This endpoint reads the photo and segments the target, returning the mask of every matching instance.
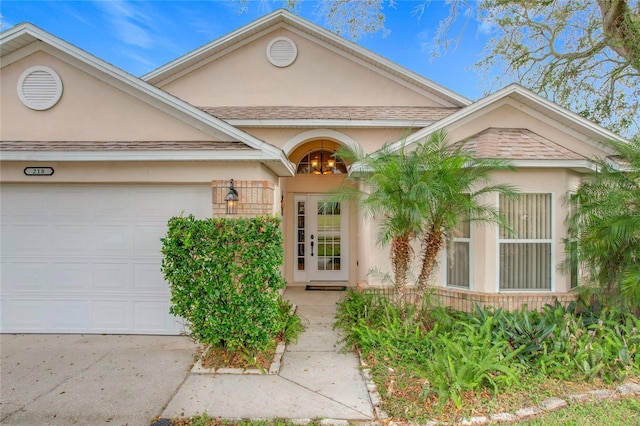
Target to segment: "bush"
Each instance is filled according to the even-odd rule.
[[[518,386],[518,384],[540,377],[573,381],[599,378],[607,382],[618,381],[640,373],[640,318],[631,314],[607,309],[600,312],[576,313],[575,305],[566,308],[558,304],[547,306],[542,313],[523,310],[512,312],[491,308],[476,308],[473,313],[454,312],[438,307],[426,307],[418,312],[415,306],[402,307],[380,294],[349,292],[338,308],[336,326],[344,330],[345,342],[360,349],[371,365],[375,380],[380,387],[383,397],[398,401],[403,410],[411,410],[424,402],[418,400],[408,401],[405,391],[399,393],[400,397],[392,395],[387,389],[414,389],[418,383],[423,398],[437,397],[442,407],[450,400],[460,409],[468,392],[482,393],[483,388],[497,394]]]
[[[264,350],[273,340],[283,327],[280,292],[286,285],[280,269],[283,262],[283,244],[279,219],[272,217],[197,220],[192,215],[171,218],[168,223],[168,233],[162,240],[164,258],[162,264],[162,271],[166,280],[170,283],[172,304],[170,312],[187,320],[192,336],[203,344],[223,347],[231,351],[240,350],[251,353]]]

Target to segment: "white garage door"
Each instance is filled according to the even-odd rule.
[[[182,212],[208,218],[211,210],[211,188],[207,185],[80,185],[49,184],[45,185],[0,185],[1,214],[0,265],[0,332],[179,334],[183,328],[181,322],[169,314],[170,291],[161,274],[161,239],[166,233],[167,219]]]

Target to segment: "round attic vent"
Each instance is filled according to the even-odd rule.
[[[292,64],[295,60],[297,56],[297,46],[291,39],[284,37],[277,37],[270,42],[267,47],[267,56],[269,60],[274,66],[281,67],[286,67]]]
[[[45,110],[51,108],[58,102],[61,97],[63,89],[62,82],[57,73],[49,67],[41,66],[35,66],[25,70],[19,79],[17,89],[18,95],[24,105],[31,109],[38,110]]]

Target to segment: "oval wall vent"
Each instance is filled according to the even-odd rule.
[[[270,42],[267,47],[267,56],[269,60],[274,66],[281,67],[285,67],[291,65],[295,60],[297,56],[297,46],[291,39],[284,37],[277,37]]]
[[[45,110],[51,108],[58,102],[61,97],[63,88],[61,79],[55,71],[48,67],[42,66],[35,66],[26,70],[21,76],[19,80],[17,89],[19,97],[25,106],[35,110]]]

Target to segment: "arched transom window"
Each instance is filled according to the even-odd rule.
[[[321,149],[312,150],[302,157],[298,164],[297,171],[298,174],[313,174],[320,175],[343,174],[347,173],[346,165],[342,160],[336,157],[334,152],[328,151],[321,148]]]

